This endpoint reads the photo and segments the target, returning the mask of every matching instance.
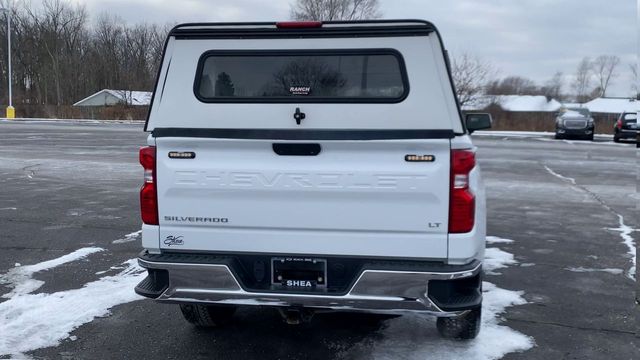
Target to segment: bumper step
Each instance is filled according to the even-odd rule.
[[[135,292],[139,295],[149,298],[158,298],[168,288],[169,284],[169,279],[168,272],[163,270],[148,269],[149,273],[146,278],[139,283],[135,288]]]

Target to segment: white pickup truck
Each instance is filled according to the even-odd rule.
[[[277,307],[290,324],[309,319],[315,311],[418,312],[436,315],[441,336],[459,339],[475,338],[479,330],[481,309],[481,273],[485,242],[485,195],[469,132],[491,126],[488,114],[461,114],[452,83],[446,53],[436,27],[420,19],[350,22],[208,23],[178,25],[168,36],[145,131],[149,132],[148,145],[139,151],[146,179],[141,190],[142,246],[139,262],[149,274],[136,288],[136,293],[162,302],[179,304],[186,319],[199,326],[217,326],[229,320],[237,306],[268,306]]]

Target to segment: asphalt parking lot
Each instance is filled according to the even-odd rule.
[[[337,314],[320,315],[309,325],[294,327],[283,324],[276,312],[259,309],[242,309],[231,326],[208,331],[191,328],[182,318],[177,306],[159,304],[134,297],[132,286],[143,276],[130,261],[140,251],[138,201],[142,172],[137,163],[137,149],[146,142],[140,125],[20,123],[0,122],[0,285],[0,334],[0,357],[70,359],[156,358],[299,359],[435,358],[574,359],[636,359],[640,350],[637,317],[634,306],[634,245],[640,229],[636,189],[636,151],[633,145],[608,142],[555,141],[548,137],[474,136],[488,195],[488,235],[494,236],[488,258],[497,263],[487,276],[487,328],[470,344],[439,340],[431,322],[410,316],[391,318]]]

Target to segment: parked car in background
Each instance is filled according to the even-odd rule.
[[[637,123],[637,112],[625,112],[620,114],[614,126],[614,142],[619,142],[622,140],[633,140],[637,139],[638,133],[640,130]]]
[[[563,107],[556,115],[556,122],[555,139],[575,138],[580,138],[589,140],[593,140],[595,129],[594,121],[588,108],[582,107],[570,107],[572,108]]]

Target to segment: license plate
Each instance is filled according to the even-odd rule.
[[[325,259],[302,257],[280,257],[276,258],[272,258],[272,284],[279,285],[289,288],[298,288],[311,289],[319,287],[325,287],[327,282],[326,274],[327,264]]]

